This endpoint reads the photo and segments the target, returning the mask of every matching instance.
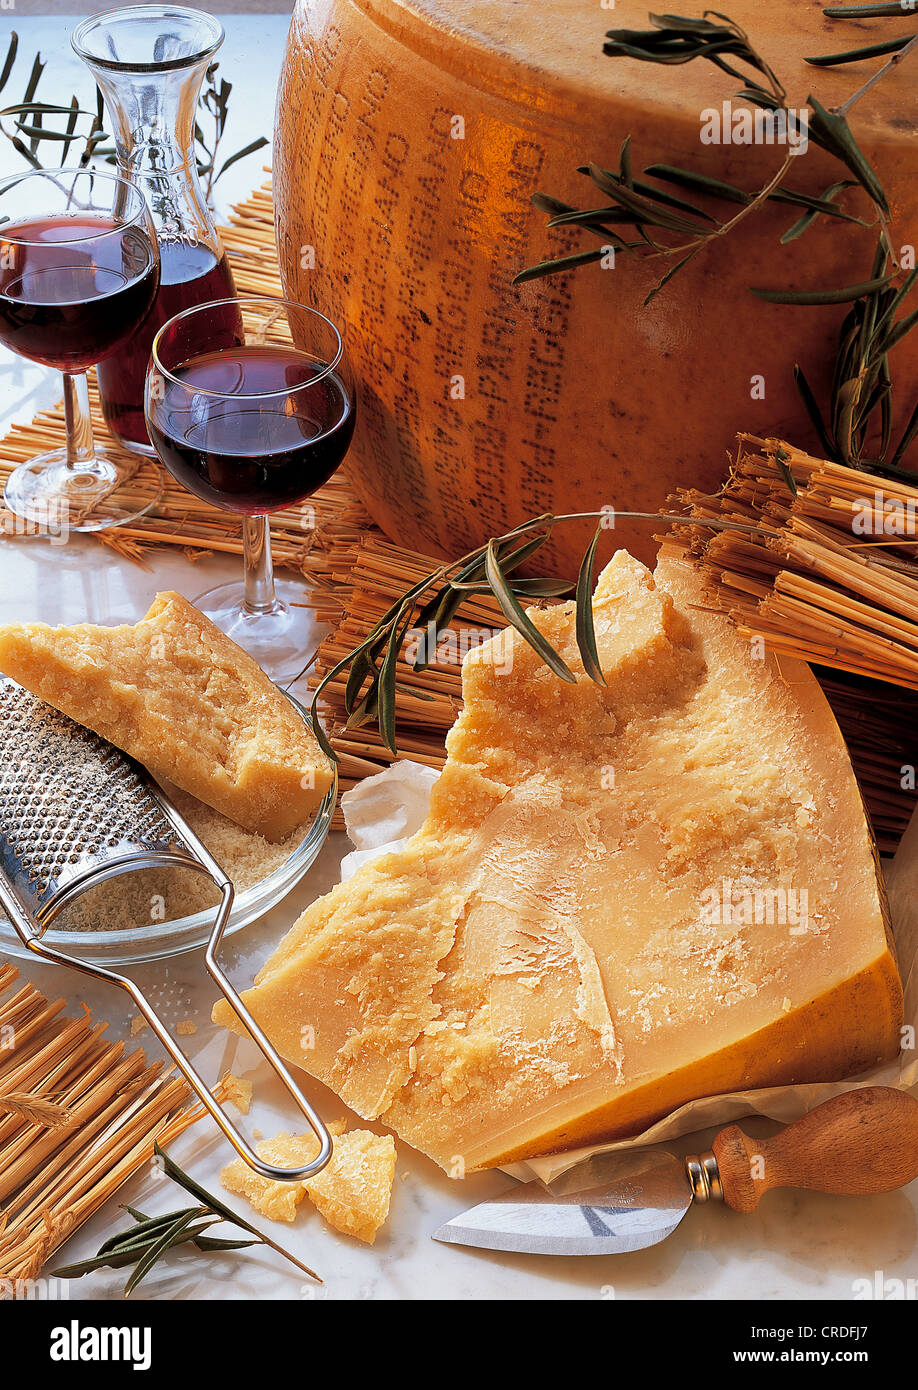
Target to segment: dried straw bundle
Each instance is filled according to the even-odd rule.
[[[721,492],[713,497],[684,489],[677,498],[701,524],[678,530],[677,538],[708,574],[712,601],[731,615],[744,636],[760,636],[775,651],[918,691],[918,486],[903,479],[887,479],[810,456],[782,442],[742,435],[737,459]],[[757,531],[710,530],[702,522],[714,517],[757,523]],[[900,534],[912,515],[911,534]]]
[[[203,1115],[203,1107],[186,1107],[189,1092],[184,1080],[162,1075],[163,1063],[148,1064],[142,1049],[125,1055],[123,1043],[107,1044],[101,1040],[107,1024],[93,1024],[88,1011],[78,1019],[63,1018],[64,1000],[48,1001],[31,983],[9,994],[19,971],[0,961],[0,1279],[16,1282],[36,1277],[49,1256],[131,1176],[152,1158],[154,1140],[165,1145]]]

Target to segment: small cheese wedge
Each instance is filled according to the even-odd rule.
[[[294,1222],[298,1208],[307,1196],[323,1217],[335,1229],[371,1245],[388,1216],[396,1162],[394,1139],[363,1130],[344,1132],[343,1122],[328,1125],[334,1139],[333,1154],[327,1165],[313,1177],[301,1182],[274,1182],[253,1172],[240,1158],[221,1171],[221,1184],[229,1191],[242,1195],[262,1214],[271,1219]],[[309,1161],[318,1151],[314,1134],[292,1135],[284,1132],[257,1145],[259,1157],[279,1165],[294,1167]]]
[[[369,863],[306,911],[264,966],[245,1002],[282,1052],[335,1090],[359,1114],[382,1121],[454,1174],[637,1131],[691,1099],[731,1090],[840,1079],[897,1054],[903,1002],[871,837],[844,743],[816,679],[804,664],[764,657],[706,604],[702,582],[688,562],[664,551],[654,575],[621,551],[600,576],[594,598],[596,641],[606,685],[589,680],[579,659],[572,604],[530,614],[578,677],[574,685],[560,681],[517,634],[500,637],[464,662],[462,712],[448,738],[448,761],[434,789],[428,821],[404,848]],[[243,1031],[229,1004],[220,1003],[213,1017]]]
[[[310,1200],[326,1221],[336,1229],[372,1245],[379,1230],[388,1217],[396,1162],[396,1148],[392,1136],[380,1136],[367,1130],[354,1130],[343,1134],[335,1140],[333,1155],[327,1166],[303,1184]]]
[[[115,744],[150,770],[246,828],[271,840],[282,840],[305,821],[331,785],[332,773],[327,759],[295,710],[253,659],[180,594],[159,593],[145,617],[135,625],[51,627],[42,623],[0,626],[0,670],[57,709]]]
[[[254,1088],[253,1082],[230,1073],[223,1078],[223,1099],[234,1105],[241,1113],[248,1114],[250,1109],[253,1096]]]

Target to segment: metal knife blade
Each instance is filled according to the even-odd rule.
[[[660,1242],[674,1231],[693,1202],[693,1194],[682,1159],[662,1150],[624,1150],[595,1156],[567,1171],[546,1185],[538,1180],[520,1185],[506,1193],[459,1214],[434,1233],[435,1240],[489,1249],[539,1254],[574,1255],[620,1253],[642,1249]]]

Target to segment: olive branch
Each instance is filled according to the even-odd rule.
[[[859,185],[875,207],[875,221],[887,228],[890,211],[888,199],[878,176],[851,133],[846,114],[864,94],[918,39],[918,33],[899,42],[892,60],[839,107],[827,110],[812,92],[809,96],[808,138],[840,162],[845,174],[817,197],[783,183],[799,155],[791,152],[765,187],[753,191],[665,162],[647,166],[639,178],[632,173],[631,138],[623,140],[617,170],[606,170],[592,162],[577,169],[612,201],[602,208],[578,209],[544,193],[533,194],[532,204],[549,214],[549,229],[579,226],[604,239],[612,248],[644,258],[678,258],[646,299],[648,303],[681,267],[702,250],[734,231],[748,216],[770,201],[802,210],[780,238],[782,245],[798,239],[821,215],[866,227],[872,224],[838,206],[836,199],[844,190]],[[733,97],[793,124],[784,86],[737,23],[713,10],[704,12],[723,22],[651,14],[651,30],[609,30],[603,50],[607,56],[665,65],[684,64],[697,59],[705,60],[744,83]],[[515,285],[602,259],[606,246],[569,256],[547,259],[516,274]],[[739,205],[740,211],[723,221],[701,205],[657,187],[662,183],[714,201]],[[839,296],[855,299],[860,286],[849,286],[816,299],[808,291],[805,302],[843,302]],[[792,292],[756,290],[763,297],[798,303]],[[806,61],[825,66],[840,60],[837,56]],[[872,50],[858,49],[845,56],[847,62]],[[667,232],[681,239],[664,239]]]

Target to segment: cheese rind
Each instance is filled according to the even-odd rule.
[[[515,634],[510,664],[503,638],[498,661],[485,650],[463,668],[464,709],[448,738],[449,757],[423,828],[404,849],[369,864],[306,911],[262,969],[245,1002],[284,1054],[323,1080],[360,1114],[383,1121],[453,1174],[638,1130],[688,1100],[732,1089],[842,1078],[896,1053],[902,1003],[869,830],[842,738],[811,671],[797,663],[759,659],[723,616],[705,611],[701,582],[688,563],[664,554],[655,577],[622,551],[599,577],[593,616],[605,687],[583,674],[570,604],[530,615],[578,675],[576,685],[563,684]],[[239,1028],[228,1004],[219,1004],[214,1018]],[[300,1048],[306,1023],[315,1048]]]
[[[790,254],[782,240],[796,216],[781,200],[766,199],[728,235],[714,237],[648,302],[674,257],[621,254],[611,275],[594,265],[510,287],[519,270],[570,251],[604,253],[581,229],[550,230],[531,196],[548,193],[587,209],[608,199],[573,169],[585,155],[610,168],[627,136],[635,172],[663,163],[750,190],[764,188],[782,167],[781,126],[762,128],[754,103],[738,99],[738,78],[710,62],[652,63],[603,54],[604,28],[648,30],[647,0],[296,0],[280,80],[271,175],[283,295],[349,326],[348,350],[365,396],[347,462],[348,482],[393,543],[428,554],[460,555],[536,515],[585,512],[613,500],[618,515],[599,543],[601,561],[616,542],[649,559],[659,522],[634,520],[628,513],[661,511],[677,488],[718,489],[738,431],[761,427],[812,451],[821,447],[794,381],[793,363],[805,362],[816,391],[829,390],[846,305],[765,304],[749,284],[842,287],[871,257],[873,231],[838,217],[817,217]],[[735,0],[721,6],[784,85],[794,112],[814,93],[828,111],[842,107],[875,69],[844,64],[814,70],[805,59],[909,32],[915,7],[904,0],[902,20],[825,18],[826,0]],[[910,245],[918,234],[918,175],[913,56],[885,73],[848,112],[853,137],[891,200],[893,222]],[[541,574],[574,575],[596,523],[586,515],[554,527],[537,560]],[[838,160],[816,142],[813,125],[804,157],[794,159],[785,183],[815,198],[840,178]],[[460,402],[443,396],[447,364],[461,359],[476,376]],[[907,334],[896,344],[899,380],[918,378],[918,334]],[[915,394],[894,392],[892,434],[905,430]],[[364,159],[356,182],[353,159],[369,137],[381,157]],[[352,264],[370,246],[373,261],[357,287]],[[863,217],[861,191],[848,189],[840,206]],[[750,403],[750,382],[767,381],[767,405]],[[707,212],[728,219],[730,206],[702,201]],[[462,140],[451,140],[454,113],[462,113]],[[707,7],[699,3],[675,12],[700,17]],[[319,282],[303,246],[324,269]],[[685,238],[660,232],[673,248]]]
[[[159,593],[145,617],[135,625],[52,627],[42,623],[0,626],[0,670],[50,704],[136,758],[158,777],[167,780],[251,831],[274,841],[283,839],[306,820],[332,784],[332,770],[317,743],[294,708],[253,659],[180,594]]]

